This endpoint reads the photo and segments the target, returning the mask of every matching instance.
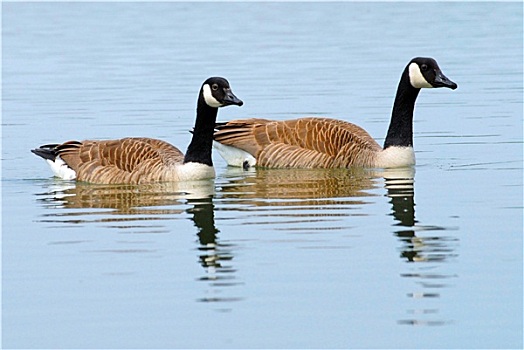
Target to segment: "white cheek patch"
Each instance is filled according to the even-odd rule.
[[[420,67],[414,62],[409,65],[409,76],[411,85],[416,88],[432,88],[432,85],[427,82],[427,81],[422,74],[420,70]]]
[[[207,105],[209,105],[211,107],[218,108],[222,106],[222,105],[212,94],[211,87],[207,84],[206,83],[203,87],[203,93],[204,99]]]

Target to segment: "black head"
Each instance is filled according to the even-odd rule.
[[[417,57],[411,60],[407,67],[408,72],[411,85],[416,88],[431,88],[446,87],[454,90],[458,87],[457,84],[448,79],[441,71],[436,61],[432,58]]]
[[[229,83],[226,79],[219,77],[211,77],[206,80],[203,84],[201,90],[201,95],[205,103],[210,107],[217,108],[230,105],[235,105],[242,106],[243,102],[235,96],[231,90]]]

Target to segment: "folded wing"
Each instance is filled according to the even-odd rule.
[[[372,137],[363,129],[349,122],[326,118],[315,118],[311,117],[292,120],[274,121],[263,119],[254,119],[236,120],[217,125],[214,137],[216,142],[246,151],[256,158],[258,166],[281,168],[291,167],[300,168],[335,168],[348,167],[353,165],[364,166],[372,165],[377,152],[383,150]]]
[[[55,146],[53,150],[77,175],[77,180],[95,183],[134,183],[160,181],[165,180],[166,174],[172,167],[183,162],[184,156],[179,149],[164,141],[146,138],[124,138],[126,139],[99,141],[94,140],[76,141],[71,141]]]

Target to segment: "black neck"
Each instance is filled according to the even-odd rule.
[[[192,162],[201,163],[206,165],[213,166],[211,154],[212,154],[212,146],[214,129],[218,112],[218,108],[211,107],[206,104],[202,95],[200,95],[198,100],[196,120],[192,139],[185,154],[184,163]]]
[[[399,83],[393,107],[391,119],[384,145],[384,149],[393,146],[413,147],[413,113],[416,99],[420,90],[419,88],[414,88],[410,82],[408,68],[406,68],[402,75],[401,79]]]

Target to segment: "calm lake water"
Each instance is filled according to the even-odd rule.
[[[523,3],[233,3],[2,3],[2,348],[523,348],[523,53]],[[350,170],[243,170],[230,168],[215,154],[216,180],[191,183],[141,186],[98,186],[55,180],[46,164],[28,151],[38,145],[75,139],[148,136],[167,140],[185,150],[190,140],[198,89],[207,76],[225,76],[245,106],[220,109],[219,120],[253,117],[285,119],[308,115],[333,117],[354,122],[382,142],[387,129],[393,98],[402,68],[415,56],[435,56],[445,74],[459,85],[458,90],[422,90],[416,107],[415,130],[416,167],[393,171]]]

